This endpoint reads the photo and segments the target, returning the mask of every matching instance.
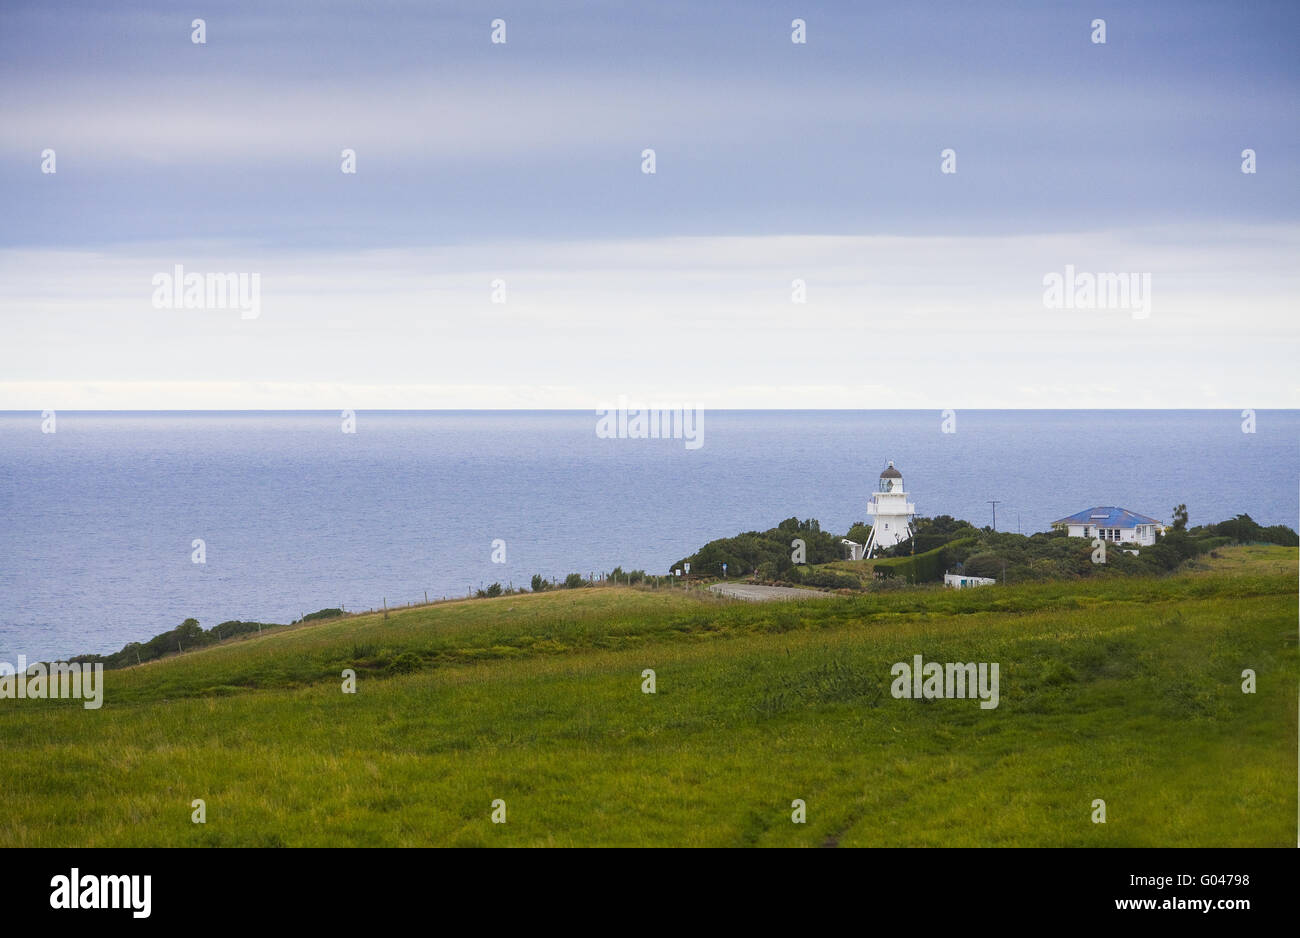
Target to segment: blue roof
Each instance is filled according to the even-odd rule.
[[[1164,524],[1158,520],[1118,507],[1103,506],[1084,510],[1053,523],[1056,524],[1082,524],[1113,528],[1132,528],[1139,524]]]

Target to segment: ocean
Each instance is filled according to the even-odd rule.
[[[1117,505],[1167,521],[1177,503],[1187,504],[1192,526],[1247,513],[1261,523],[1297,526],[1300,502],[1300,411],[1259,411],[1248,434],[1240,411],[971,411],[945,416],[938,411],[705,411],[697,449],[682,439],[601,438],[595,412],[358,412],[350,434],[340,412],[58,412],[52,434],[37,413],[0,412],[0,661],[35,660],[114,651],[196,617],[205,628],[229,619],[286,622],[326,606],[357,610],[460,595],[494,582],[526,586],[532,575],[598,574],[618,566],[660,573],[710,539],[773,526],[787,517],[814,518],[839,534],[866,517],[865,503],[887,461],[894,460],[920,515],[946,514],[989,525],[995,499],[998,529],[1032,533],[1067,515],[1097,505]],[[194,563],[196,539],[203,542],[204,563]]]

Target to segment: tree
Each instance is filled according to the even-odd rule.
[[[172,636],[176,643],[177,651],[183,651],[185,643],[193,647],[203,644],[204,632],[197,619],[187,618],[178,628],[173,631]]]
[[[971,576],[997,579],[1004,566],[1006,560],[997,554],[990,552],[981,552],[968,557],[964,564],[963,569],[966,575]]]
[[[848,539],[864,545],[869,541],[871,534],[871,527],[864,522],[859,521],[853,524],[845,536]]]
[[[545,579],[539,574],[534,574],[531,579],[531,590],[534,592],[542,592],[548,589],[549,585]]]
[[[1178,504],[1173,511],[1173,530],[1178,531],[1182,531],[1186,530],[1188,519],[1188,514],[1186,504]]]

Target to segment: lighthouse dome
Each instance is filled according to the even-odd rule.
[[[880,474],[880,478],[885,479],[892,479],[896,478],[901,479],[902,475],[894,466],[893,462],[890,461],[887,468]]]

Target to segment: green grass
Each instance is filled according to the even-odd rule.
[[[1045,583],[962,591],[929,589],[769,604],[730,602],[677,590],[588,589],[460,602],[311,623],[107,674],[105,705],[97,712],[68,701],[0,701],[0,846],[208,845],[1293,845],[1296,835],[1296,549],[1229,548],[1177,576]],[[889,667],[916,654],[930,661],[995,661],[1001,664],[1001,704],[988,712],[972,700],[894,700]],[[1241,693],[1243,668],[1258,672],[1258,694]],[[339,691],[346,666],[358,673],[358,694]],[[207,802],[207,824],[191,824],[191,800]],[[789,821],[794,798],[807,802],[807,825]],[[644,668],[656,670],[657,694],[640,693]],[[1106,800],[1107,824],[1090,823],[1094,798]],[[507,801],[507,824],[489,821],[495,798]]]

